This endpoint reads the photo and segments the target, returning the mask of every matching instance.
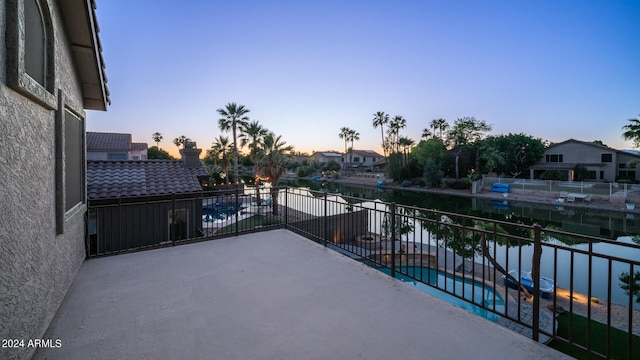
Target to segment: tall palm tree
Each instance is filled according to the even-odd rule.
[[[228,159],[229,154],[233,149],[231,145],[228,137],[220,135],[219,137],[215,139],[211,148],[215,155],[215,159],[220,159],[220,166],[224,171],[230,167],[230,163]]]
[[[631,123],[624,125],[622,129],[626,131],[622,134],[623,139],[628,140],[632,140],[634,144],[634,147],[639,148],[640,146],[640,119],[632,118],[627,120]]]
[[[433,134],[428,128],[424,128],[422,132],[422,133],[421,137],[425,139],[426,140],[428,140]]]
[[[234,181],[239,181],[238,168],[238,146],[237,142],[238,138],[237,135],[238,129],[241,129],[247,125],[249,118],[246,114],[251,111],[243,105],[238,105],[234,102],[226,104],[225,108],[216,109],[221,117],[218,121],[219,126],[222,131],[232,131],[234,154]]]
[[[360,136],[359,132],[356,131],[351,129],[349,132],[348,136],[348,140],[351,142],[350,155],[350,163],[353,163],[353,157],[354,141],[356,141],[360,140]]]
[[[156,141],[156,147],[160,148],[159,147],[159,143],[163,138],[163,137],[160,132],[156,132],[152,134],[152,138],[155,143]]]
[[[430,126],[434,131],[434,135],[436,131],[439,131],[439,135],[442,140],[443,138],[443,133],[449,126],[445,119],[442,118],[438,119],[434,119],[430,122]]]
[[[281,136],[277,136],[272,132],[270,132],[263,137],[260,148],[257,153],[257,165],[258,171],[268,178],[271,184],[271,200],[273,215],[278,215],[278,201],[277,203],[278,192],[277,185],[281,177],[285,172],[286,154],[294,149],[292,146],[287,146],[285,141],[282,140]]]
[[[345,141],[345,149],[344,153],[346,157],[347,151],[347,146],[349,139],[349,137],[350,133],[354,130],[352,130],[347,127],[342,127],[340,130],[339,137]],[[346,168],[346,164],[342,164],[345,166]]]
[[[404,159],[404,163],[406,164],[407,163],[408,151],[415,143],[415,141],[407,137],[402,136],[398,140],[398,145],[402,147],[403,149]]]
[[[381,136],[383,151],[385,157],[386,159],[386,150],[384,134],[384,125],[388,124],[389,122],[389,115],[381,111],[379,111],[374,114],[373,123],[372,123],[374,128],[380,127],[381,129]]]
[[[389,125],[388,134],[391,139],[391,146],[395,148],[395,152],[399,152],[399,146],[398,142],[400,130],[406,128],[406,120],[401,116],[397,115],[390,121]]]
[[[240,143],[241,147],[248,146],[250,151],[250,157],[255,163],[255,157],[259,146],[262,139],[268,132],[268,130],[258,123],[260,121],[255,120],[248,123],[241,128]]]

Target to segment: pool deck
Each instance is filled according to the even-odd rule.
[[[322,359],[496,359],[571,359],[568,356],[432,296],[286,230],[275,230],[211,241],[89,260],[84,263],[44,338],[60,339],[63,347],[37,350],[34,359]]]

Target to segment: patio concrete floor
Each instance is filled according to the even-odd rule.
[[[571,359],[561,353],[427,294],[287,230],[270,231],[168,248],[88,260],[84,263],[45,336],[49,339],[61,339],[62,348],[39,349],[33,359],[356,359]]]

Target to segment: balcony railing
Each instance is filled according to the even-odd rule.
[[[293,188],[273,190],[240,189],[215,192],[180,194],[165,197],[120,199],[116,201],[89,201],[89,226],[87,240],[87,257],[102,256],[279,228],[286,228],[400,279],[439,290],[468,305],[486,317],[517,329],[537,341],[549,340],[598,357],[610,358],[614,347],[630,358],[639,356],[640,317],[636,300],[639,295],[634,275],[640,276],[640,245],[565,232],[535,224],[519,224],[452,213]],[[513,268],[529,272],[531,279],[542,279],[528,286],[520,277],[507,275]],[[560,329],[556,317],[562,311],[569,324]],[[584,317],[587,323],[580,334],[575,327]]]

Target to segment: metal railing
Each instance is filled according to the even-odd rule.
[[[603,196],[618,196],[624,199],[632,192],[636,192],[640,191],[640,185],[634,184],[611,182],[566,181],[550,180],[540,180],[513,178],[506,178],[483,176],[482,181],[483,187],[488,188],[494,183],[510,184],[511,189],[538,191],[554,193],[564,192]]]
[[[514,223],[452,213],[293,188],[257,191],[251,189],[174,195],[162,198],[121,199],[116,203],[89,201],[87,256],[93,257],[217,238],[284,227],[405,281],[444,292],[458,302],[472,306],[472,311],[526,334],[536,341],[552,340],[600,358],[611,357],[612,348],[624,343],[627,359],[640,355],[638,339],[640,318],[636,297],[640,295],[633,275],[640,277],[640,245],[565,232],[534,224]],[[528,286],[519,276],[510,277],[506,274],[515,269],[531,271],[530,279],[541,279]],[[577,315],[587,319],[585,334],[576,334]],[[560,330],[556,318],[563,308],[569,326]],[[591,327],[604,326],[604,347],[595,344],[603,337]]]

